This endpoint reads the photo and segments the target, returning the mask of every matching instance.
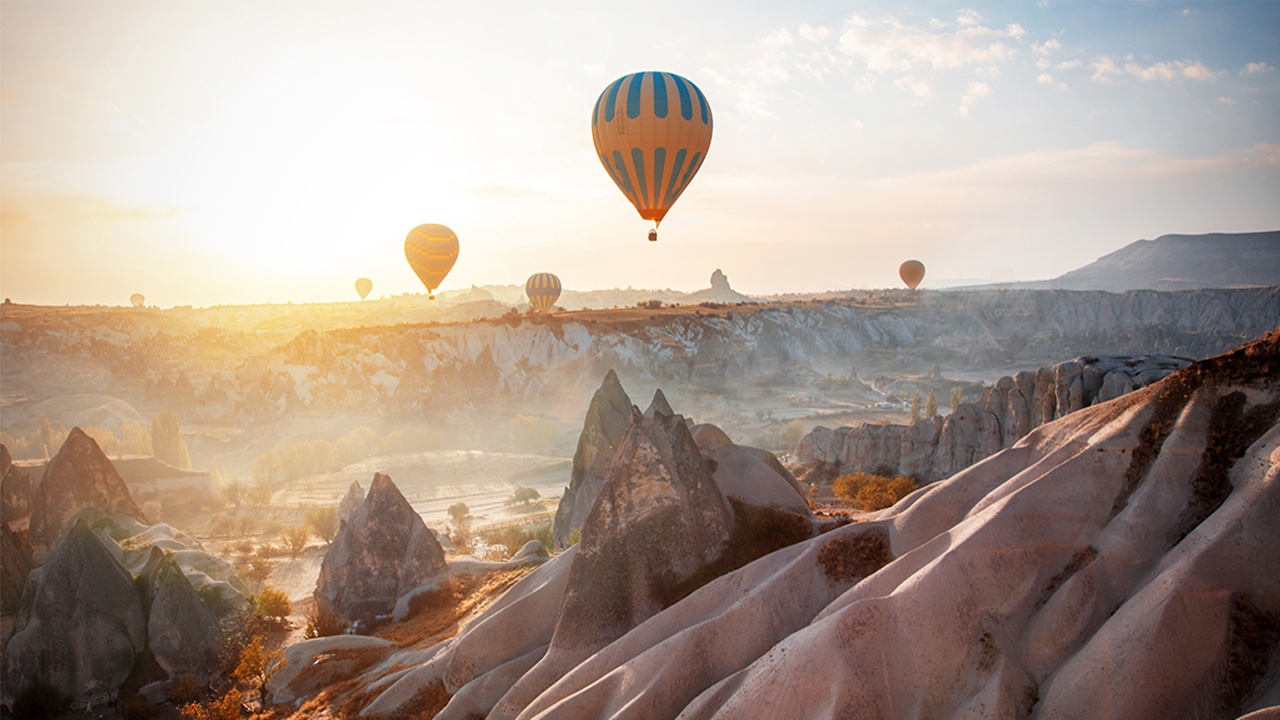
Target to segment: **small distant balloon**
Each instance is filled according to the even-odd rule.
[[[137,308],[143,306],[145,302],[145,298],[143,294],[139,293],[135,293],[130,296],[130,301],[133,307]]]
[[[457,259],[459,248],[458,238],[448,227],[438,224],[425,224],[413,228],[406,238],[404,246],[405,254],[409,264],[428,291],[430,299],[434,299],[434,291],[440,284],[451,269]]]
[[[370,279],[361,277],[355,281],[355,288],[361,300],[366,298],[372,290],[373,284]]]
[[[922,280],[925,274],[925,267],[923,263],[917,260],[907,260],[900,265],[899,274],[904,283],[912,290],[915,290]]]
[[[552,308],[560,296],[562,288],[561,281],[553,274],[544,272],[532,275],[526,282],[525,290],[531,305],[540,312],[546,312]]]
[[[671,73],[654,71],[628,74],[608,85],[599,97],[592,113],[592,137],[597,155],[612,179],[644,219],[654,221],[654,228],[649,231],[649,240],[656,241],[658,225],[701,167],[710,146],[713,123],[710,105],[700,89],[687,79]]]

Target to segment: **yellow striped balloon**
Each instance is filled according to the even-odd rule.
[[[592,117],[592,136],[598,156],[613,180],[645,220],[653,220],[656,228],[702,165],[710,145],[713,121],[710,106],[702,92],[689,80],[671,73],[652,71],[626,75],[607,86],[596,102]],[[650,232],[650,240],[656,239],[656,232]]]
[[[910,290],[915,290],[925,275],[925,267],[923,263],[917,260],[912,259],[904,262],[900,266],[899,271],[900,277]]]
[[[410,266],[429,292],[429,298],[434,299],[434,291],[440,284],[455,263],[459,250],[459,243],[456,235],[448,227],[438,224],[425,224],[413,228],[406,238],[404,246],[405,254]]]
[[[526,283],[525,288],[530,304],[540,312],[546,312],[552,308],[561,294],[562,286],[558,277],[553,274],[544,272],[531,275]]]

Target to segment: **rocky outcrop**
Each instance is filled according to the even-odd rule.
[[[371,622],[377,616],[390,613],[398,597],[445,569],[444,552],[436,538],[388,476],[376,473],[371,487],[362,504],[339,530],[323,560],[315,592],[316,601],[321,607],[334,611],[351,622]]]
[[[124,481],[94,440],[77,427],[72,429],[56,456],[47,465],[33,500],[29,532],[29,538],[33,545],[54,545],[66,527],[81,511],[90,508],[109,513],[126,516],[145,523],[145,516],[132,499]]]
[[[147,621],[147,647],[158,666],[170,676],[189,675],[198,678],[208,678],[218,667],[218,655],[223,636],[218,620],[201,599],[172,554],[153,545],[146,566],[138,573],[136,584]]]
[[[631,401],[613,370],[609,370],[590,402],[574,456],[569,487],[565,491],[558,507],[553,527],[553,533],[558,543],[567,544],[574,531],[581,528],[592,508],[603,486],[605,475],[611,465],[618,446],[629,424]]]
[[[23,535],[11,530],[6,525],[0,525],[0,613],[9,614],[18,611],[28,576],[34,566],[33,551]]]
[[[710,280],[710,285],[713,290],[731,290],[730,285],[726,275],[718,268],[712,273]]]
[[[1139,357],[1087,356],[1033,372],[1022,372],[1002,378],[993,386],[985,389],[979,401],[960,405],[944,418],[925,419],[911,426],[893,425],[864,425],[831,429],[819,425],[801,439],[794,454],[798,467],[815,480],[846,472],[867,472],[888,475],[908,475],[920,482],[932,482],[949,476],[1012,445],[1035,428],[1083,408],[1115,398],[1152,383],[1191,363],[1188,359],[1160,355]]]
[[[351,518],[363,503],[365,498],[365,493],[359,482],[353,481],[347,492],[340,501],[337,510],[337,517],[339,525],[346,522],[349,522]]]
[[[792,474],[768,451],[735,444],[723,430],[711,424],[698,424],[689,429],[701,455],[706,459],[717,487],[726,498],[735,498],[748,505],[779,510],[810,518],[812,514],[804,494]]]
[[[0,663],[3,674],[3,693],[8,704],[37,680],[48,684],[76,703],[103,701],[116,690],[130,674],[136,657],[146,648],[147,621],[130,573],[85,523],[77,522],[50,554],[20,612]]]
[[[13,464],[9,451],[4,445],[0,445],[0,524],[25,535],[28,529],[35,490],[34,484],[30,477],[19,468]]]

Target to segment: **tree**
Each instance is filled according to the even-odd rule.
[[[505,505],[528,504],[537,501],[540,496],[539,492],[534,488],[521,486],[516,488],[512,496],[505,501]]]
[[[938,403],[934,390],[930,389],[925,401],[924,412],[924,417],[927,419],[932,419],[938,415]]]
[[[254,609],[260,615],[267,618],[276,619],[284,618],[291,613],[292,609],[291,603],[286,593],[264,584],[254,600]]]
[[[469,507],[465,503],[459,502],[450,506],[447,511],[450,516],[458,527],[465,528],[466,524],[466,520],[470,513]]]
[[[311,508],[307,511],[305,519],[306,526],[318,537],[327,543],[331,543],[336,534],[338,528],[337,507],[333,506]]]
[[[221,486],[221,494],[223,499],[226,504],[239,508],[246,498],[247,494],[247,490],[245,486],[237,480],[231,479]]]
[[[172,411],[165,410],[152,418],[151,438],[155,457],[169,464],[179,468],[188,469],[192,467],[189,451],[182,437],[179,421]]]
[[[962,389],[958,386],[952,388],[950,392],[950,398],[951,412],[955,412],[956,410],[962,402]]]
[[[239,662],[232,676],[237,683],[246,683],[258,690],[260,699],[265,701],[265,687],[270,678],[284,665],[284,653],[280,650],[270,650],[265,647],[265,637],[261,634],[255,634],[240,652]]]
[[[301,552],[305,547],[309,538],[310,532],[305,525],[286,527],[282,533],[282,542],[292,558],[296,559]]]
[[[859,472],[838,476],[833,482],[833,491],[837,496],[860,510],[871,511],[890,507],[917,488],[915,482],[911,477],[899,476],[891,479],[880,475]]]
[[[48,418],[42,416],[39,422],[39,431],[45,458],[51,458],[55,452],[55,448],[53,448],[53,432],[51,424]]]
[[[910,423],[913,425],[921,420],[921,396],[919,391],[916,391],[912,398],[910,408]]]

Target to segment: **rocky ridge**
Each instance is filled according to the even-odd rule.
[[[985,389],[977,402],[961,404],[945,417],[926,418],[912,425],[876,424],[830,428],[817,426],[802,438],[794,453],[795,463],[809,482],[827,481],[839,474],[859,472],[910,476],[923,483],[941,480],[1014,444],[1036,427],[1097,403],[1105,402],[1150,384],[1191,363],[1189,359],[1160,355],[1136,357],[1112,356],[1086,356],[1031,372],[1025,371],[1001,378],[995,385]]]

